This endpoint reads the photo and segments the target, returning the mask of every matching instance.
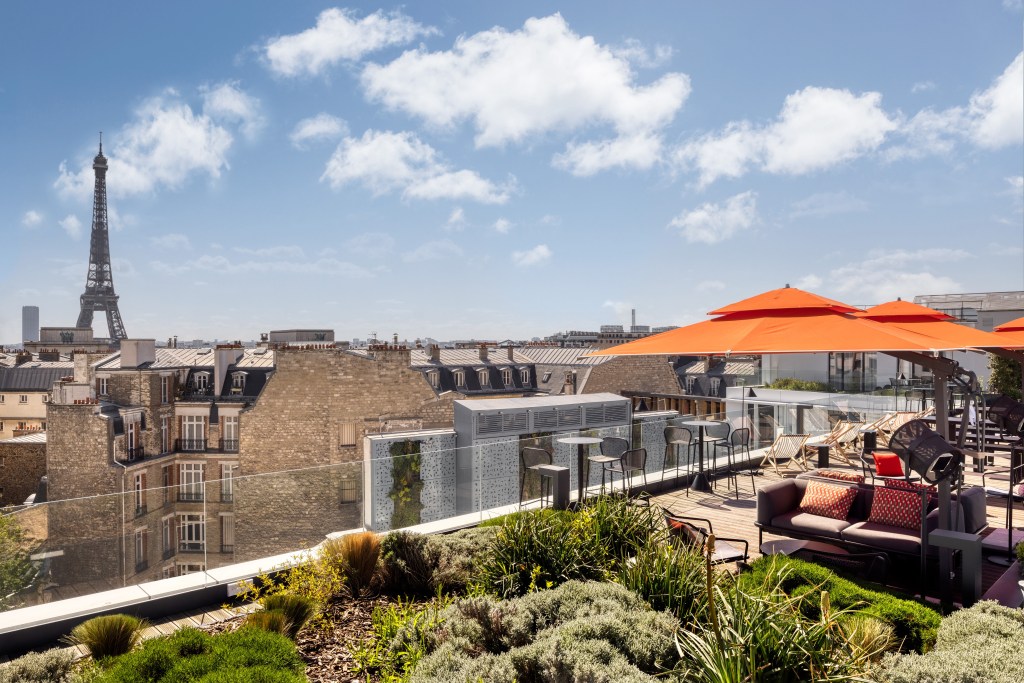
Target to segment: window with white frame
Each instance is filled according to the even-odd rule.
[[[484,369],[478,371],[478,380],[481,387],[486,387],[490,386],[490,374],[488,370]]]
[[[717,377],[711,377],[710,380],[710,391],[715,394],[718,392],[721,384],[721,378]]]
[[[430,384],[435,389],[439,387],[439,375],[438,371],[434,370],[427,371],[427,377]]]
[[[27,404],[28,402],[28,395],[20,395],[19,399],[19,403],[22,404]]]
[[[190,552],[197,552],[205,550],[205,522],[203,514],[179,514],[178,539],[178,545],[179,551]]]
[[[139,422],[130,422],[126,424],[126,436],[125,443],[129,459],[133,459],[139,455],[136,449],[138,445]]]
[[[687,376],[685,380],[686,390],[688,394],[693,392],[696,380],[696,377],[692,376]]]
[[[174,515],[168,515],[161,520],[161,551],[164,558],[170,557],[175,554],[176,546],[174,530]]]
[[[238,468],[237,463],[221,463],[221,502],[233,502],[233,481],[235,473]]]
[[[188,451],[204,451],[206,448],[206,437],[205,432],[206,418],[203,416],[197,416],[187,415],[182,417],[182,422],[181,426],[182,430],[181,438],[182,438],[181,450]]]
[[[465,387],[465,374],[464,370],[460,369],[454,371],[453,374],[455,385],[458,387]]]
[[[501,372],[503,384],[507,387],[513,385],[513,371],[509,368],[503,368]]]
[[[145,474],[142,472],[136,472],[134,475],[134,482],[133,489],[136,515],[144,514],[146,512],[145,489]]]
[[[235,534],[234,515],[230,513],[224,513],[220,515],[221,525],[221,552],[226,553],[230,553],[234,551],[234,536]]]
[[[161,403],[165,404],[169,403],[170,397],[170,388],[171,376],[161,376]]]
[[[204,480],[203,473],[204,467],[202,463],[181,463],[179,466],[179,501],[203,501]]]
[[[222,433],[222,449],[227,452],[237,452],[239,445],[239,417],[236,415],[225,415],[221,417]]]
[[[530,381],[530,372],[529,368],[521,368],[520,373],[521,383],[525,386],[529,385]]]
[[[178,577],[194,573],[200,573],[205,571],[206,567],[205,563],[177,563],[176,565]]]
[[[205,392],[209,385],[209,372],[197,372],[193,378],[193,386],[197,392]]]
[[[136,572],[142,571],[148,568],[147,547],[147,531],[144,529],[139,529],[135,531],[135,546]]]
[[[98,387],[98,393],[100,396],[104,396],[108,395],[108,377],[97,377]]]
[[[168,453],[170,450],[170,416],[161,416],[160,440],[161,454]]]
[[[231,394],[242,394],[245,387],[246,377],[247,373],[240,371],[232,374],[231,381]]]

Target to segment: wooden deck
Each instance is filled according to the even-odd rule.
[[[744,474],[739,477],[739,493],[738,498],[734,489],[728,488],[726,478],[719,477],[712,492],[708,493],[679,489],[657,494],[651,497],[654,503],[677,514],[705,518],[712,522],[714,533],[724,538],[744,539],[748,541],[752,558],[760,557],[758,545],[758,530],[755,525],[756,513],[756,494],[752,488],[750,476]],[[989,527],[983,534],[1005,527],[1006,497],[988,496],[987,501],[987,514]],[[1006,567],[984,559],[982,563],[982,591],[986,591],[1006,571]],[[763,469],[755,478],[757,488],[782,478],[796,476],[800,471],[795,467],[781,477],[770,469]],[[1019,529],[1024,523],[1024,505],[1017,501],[1014,507],[1014,525]],[[981,485],[981,475],[969,470],[964,486]],[[830,464],[829,469],[859,471],[840,463]],[[786,537],[765,533],[764,540],[769,541]]]

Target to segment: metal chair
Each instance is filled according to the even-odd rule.
[[[732,431],[727,441],[715,442],[715,451],[720,448],[726,449],[727,461],[727,477],[735,485],[737,499],[739,498],[738,483],[738,470],[735,463],[737,453],[742,452],[746,454],[748,462],[750,458],[750,428],[739,428]],[[748,466],[747,470],[751,477],[752,489],[756,492],[756,484],[754,478],[754,469]]]
[[[676,515],[666,510],[663,511],[670,537],[674,540],[693,547],[703,553],[707,543],[708,537],[714,533],[711,521],[703,518]],[[746,539],[720,537],[716,536],[714,552],[711,557],[711,564],[720,564],[732,562],[745,562],[749,556],[749,543]],[[700,522],[707,527],[698,526],[692,522]],[[742,548],[733,544],[742,544]]]
[[[538,475],[541,489],[541,505],[543,506],[546,499],[544,491],[545,478],[540,476],[537,468],[546,465],[551,465],[553,461],[552,454],[545,449],[534,447],[524,447],[520,453],[520,484],[519,505],[522,506],[527,473],[531,471]]]
[[[685,448],[686,464],[686,472],[687,476],[691,475],[694,459],[696,455],[697,444],[690,429],[678,426],[669,426],[664,428],[664,436],[666,444],[665,463],[665,469],[668,470],[669,455],[672,453],[676,477],[678,480],[680,469],[680,447]],[[690,488],[686,487],[686,496]]]
[[[589,462],[601,465],[602,470],[601,485],[601,493],[604,493],[606,473],[608,474],[610,487],[614,492],[614,480],[613,475],[609,474],[611,465],[620,461],[625,453],[629,451],[630,443],[627,439],[620,437],[609,436],[611,437],[604,437],[599,445],[600,452],[600,456],[592,456],[588,458]]]
[[[606,467],[610,475],[612,486],[612,491],[614,492],[613,477],[616,472],[622,476],[623,492],[629,494],[631,490],[632,473],[638,471],[642,473],[643,477],[644,487],[647,488],[646,473],[646,467],[647,453],[645,448],[639,448],[626,451],[618,461],[607,463]]]

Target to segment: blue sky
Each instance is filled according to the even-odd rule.
[[[100,129],[110,163],[111,249],[122,316],[130,337],[251,339],[270,329],[330,326],[343,338],[398,334],[402,338],[524,338],[624,321],[635,306],[641,324],[687,324],[719,305],[788,283],[861,306],[916,294],[1024,289],[1024,72],[1020,0],[925,2],[562,2],[485,3],[442,1],[404,5],[311,2],[5,3],[0,20],[0,117],[3,127],[0,341],[19,341],[21,305],[40,305],[43,326],[74,325],[88,260],[93,158]]]

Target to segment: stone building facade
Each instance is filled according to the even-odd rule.
[[[20,504],[37,491],[41,479],[46,473],[45,453],[46,449],[45,434],[23,436],[0,441],[0,508]]]

